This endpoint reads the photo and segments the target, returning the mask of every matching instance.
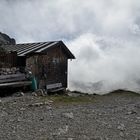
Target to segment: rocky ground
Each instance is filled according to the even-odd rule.
[[[62,95],[60,96],[49,96],[45,97],[37,96],[25,95],[21,97],[7,97],[1,98],[0,103],[0,140],[140,140],[140,95],[133,93],[127,92],[115,92],[114,93],[102,96],[95,95],[91,96],[87,96],[70,97]]]

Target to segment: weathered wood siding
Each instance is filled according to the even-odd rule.
[[[63,88],[64,87],[67,87],[67,66],[68,61],[66,56],[62,50],[61,51],[61,47],[56,47],[52,48],[43,54],[37,54],[32,56],[28,58],[27,57],[26,64],[27,68],[30,69],[37,79],[39,88],[45,88],[46,86],[46,85],[58,83],[62,83]]]
[[[17,63],[17,53],[16,52],[4,53],[6,52],[1,52],[0,55],[0,68],[12,67],[16,67]]]

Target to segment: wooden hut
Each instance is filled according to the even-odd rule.
[[[52,91],[61,90],[67,88],[68,65],[68,59],[75,59],[75,57],[74,56],[62,41],[55,41],[51,42],[47,42],[31,43],[20,44],[12,45],[3,45],[4,48],[9,51],[16,51],[18,56],[18,61],[17,63],[19,67],[21,67],[26,70],[32,72],[32,76],[34,76],[37,82],[37,85],[39,89],[47,89],[48,91]]]

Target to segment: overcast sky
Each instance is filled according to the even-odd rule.
[[[139,62],[140,58],[140,13],[139,15],[140,7],[140,0],[21,0],[1,0],[0,5],[0,31],[8,34],[16,39],[17,43],[26,42],[32,42],[56,40],[63,40],[64,42],[75,55],[77,59],[71,62],[69,66],[69,88],[91,93],[96,92],[108,92],[108,91],[120,88],[140,91],[140,66]]]

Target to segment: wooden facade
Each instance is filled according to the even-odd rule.
[[[17,53],[15,52],[0,52],[0,68],[8,68],[6,67],[10,68],[8,67],[12,68],[10,67],[16,67],[17,63]]]
[[[54,85],[54,88],[58,86],[59,87],[67,88],[67,75],[68,67],[67,69],[68,63],[68,59],[66,55],[61,48],[62,47],[55,47],[51,49],[50,49],[46,52],[41,53],[39,54],[35,54],[31,56],[29,56],[26,60],[26,65],[27,69],[31,71],[34,76],[36,77],[38,85],[38,88],[44,89],[42,88],[47,88],[47,85]]]
[[[25,68],[26,70],[31,72],[33,77],[35,77],[35,78],[37,82],[37,87],[40,89],[47,89],[48,91],[52,90],[63,89],[67,88],[67,83],[68,63],[68,59],[75,59],[74,55],[69,50],[62,41],[53,41],[55,42],[51,42],[31,43],[20,44],[12,45],[8,45],[3,47],[7,48],[9,52],[9,50],[13,50],[17,51],[18,58],[17,61],[17,65],[22,68]]]

